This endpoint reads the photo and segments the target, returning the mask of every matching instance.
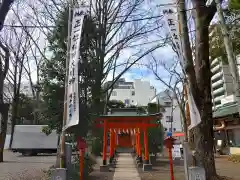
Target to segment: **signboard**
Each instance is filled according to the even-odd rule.
[[[167,136],[170,137],[172,136],[172,132],[167,132]]]
[[[85,7],[81,7],[79,8],[74,8],[73,10],[72,29],[71,33],[70,50],[69,68],[68,81],[68,86],[67,107],[67,115],[66,128],[76,125],[79,123],[79,100],[78,79],[78,65],[80,58],[80,47],[82,28],[83,24],[84,16],[86,13],[87,8]]]
[[[173,145],[172,153],[173,159],[177,158],[181,158],[182,157],[181,154],[180,145]]]

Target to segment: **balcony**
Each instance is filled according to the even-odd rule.
[[[221,101],[221,98],[222,100],[225,96],[226,95],[223,95],[219,96],[215,98],[214,99],[215,104],[217,101]]]
[[[217,73],[212,76],[211,79],[213,81],[218,78],[220,78],[223,74],[223,72],[221,71]]]
[[[219,64],[219,60],[220,59],[216,58],[211,62],[211,67],[213,67],[217,64]]]
[[[223,87],[219,87],[221,88],[218,88],[214,90],[213,91],[213,95],[216,95],[223,92],[224,94],[225,88]]]
[[[223,85],[224,81],[221,79],[217,81],[213,83],[212,82],[212,87],[213,89],[218,86]]]
[[[221,66],[219,64],[217,65],[213,68],[212,67],[211,71],[213,74],[217,72],[221,69]]]
[[[212,107],[212,109],[213,111],[218,109],[218,108],[222,106],[222,104],[219,104]]]

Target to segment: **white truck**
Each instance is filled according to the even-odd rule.
[[[58,136],[55,130],[51,134],[47,135],[46,134],[42,132],[42,128],[48,125],[16,125],[15,128],[13,136],[12,148],[10,149],[14,152],[18,152],[23,154],[21,155],[30,156],[34,156],[40,153],[55,153],[57,152],[58,142]]]

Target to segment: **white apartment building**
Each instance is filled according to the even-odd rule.
[[[134,80],[134,82],[126,82],[124,78],[120,78],[116,83],[110,97],[110,100],[119,100],[123,102],[128,106],[130,105],[145,106],[149,103],[156,94],[156,89],[152,86],[151,86],[149,81],[143,81],[139,79]],[[104,85],[107,86],[108,83],[112,83],[110,82],[108,82]]]
[[[163,116],[161,120],[165,132],[183,132],[183,127],[181,118],[181,114],[179,106],[176,99],[173,94],[170,90],[166,90],[164,91],[159,93],[153,98],[151,102],[154,103],[158,103],[162,106],[164,110],[162,113]]]
[[[211,79],[212,87],[213,109],[215,110],[219,107],[227,103],[236,101],[235,97],[234,96],[234,88],[232,79],[230,71],[229,66],[228,64],[224,64],[220,58],[217,58],[212,61],[211,66],[212,77]],[[239,65],[240,62],[240,55],[238,55],[237,54],[236,59]],[[240,66],[238,66],[238,71],[240,76]]]
[[[212,95],[213,109],[216,109],[222,105],[221,100],[222,100],[228,96],[233,94],[233,89],[234,91],[233,84],[231,74],[229,69],[229,65],[225,64],[224,63],[221,59],[222,58],[215,58],[211,63],[211,69],[212,75],[211,79],[212,87]]]

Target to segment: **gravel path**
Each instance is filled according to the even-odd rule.
[[[55,155],[41,155],[29,157],[22,156],[21,154],[5,151],[4,154],[4,162],[0,164],[0,180],[42,180],[46,179],[42,176],[44,175],[43,170],[46,170],[55,163],[56,157]]]
[[[169,167],[169,162],[168,158],[159,157],[157,161],[154,165],[152,171],[148,172],[144,172],[141,170],[139,170],[140,174],[142,180],[169,180],[169,176],[170,172]],[[216,167],[218,175],[228,177],[231,179],[236,180],[240,180],[240,172],[239,174],[240,167],[240,163],[236,164],[233,163],[227,160],[227,155],[226,157],[222,156],[222,157],[215,158]],[[183,161],[175,161],[174,168],[174,172],[175,180],[184,180],[184,172]]]

